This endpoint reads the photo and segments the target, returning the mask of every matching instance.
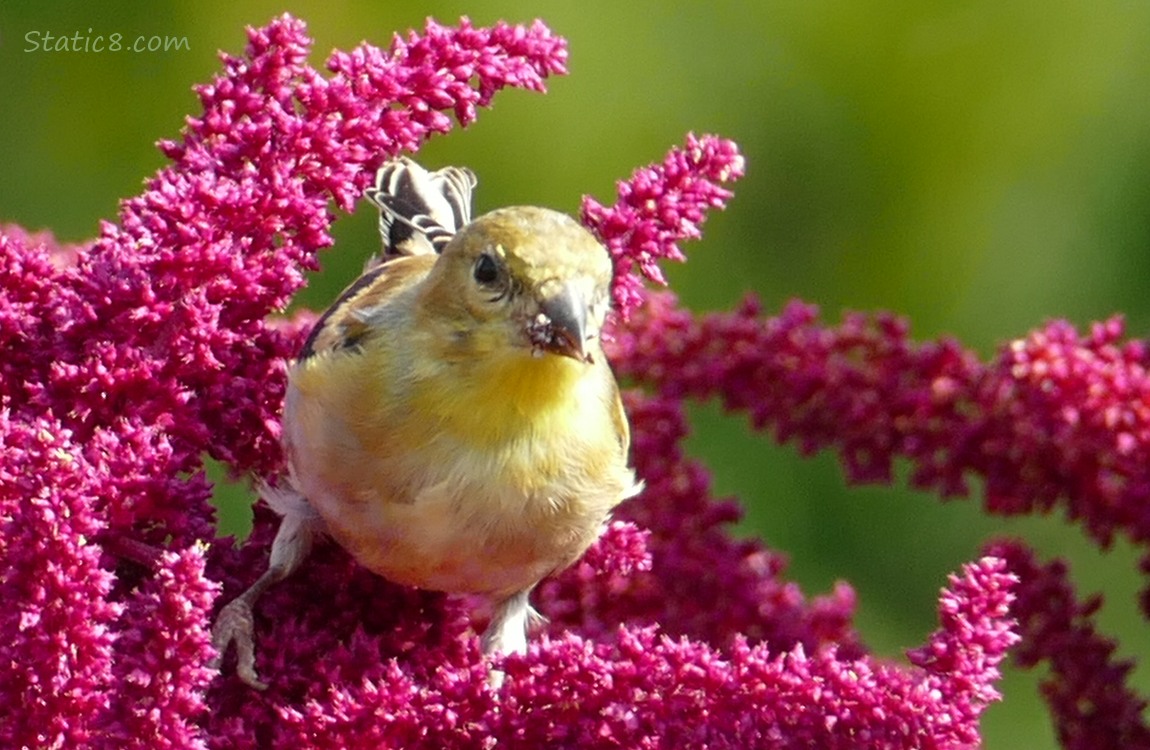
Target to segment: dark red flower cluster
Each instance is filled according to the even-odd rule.
[[[794,440],[807,453],[830,448],[840,452],[848,476],[855,481],[891,481],[895,459],[910,460],[912,485],[947,496],[966,494],[969,475],[985,480],[987,510],[999,514],[1045,513],[1059,507],[1104,548],[1119,533],[1142,548],[1150,545],[1150,355],[1143,341],[1125,341],[1121,319],[1098,323],[1083,336],[1065,321],[1054,321],[1003,348],[988,364],[953,340],[921,343],[910,341],[907,322],[890,315],[848,314],[838,327],[820,324],[815,307],[795,301],[775,317],[762,317],[758,302],[750,297],[734,313],[694,316],[666,293],[653,296],[615,336],[611,354],[620,371],[651,384],[668,397],[720,398],[728,409],[747,412],[756,429],[772,429],[780,442]]]
[[[1097,632],[1092,621],[1102,602],[1097,594],[1080,603],[1068,578],[1067,566],[1060,560],[1041,565],[1027,546],[1019,541],[999,541],[986,546],[987,553],[1003,559],[1020,579],[1012,612],[1017,620],[1022,641],[1013,656],[1017,663],[1027,668],[1047,663],[1050,670],[1041,683],[1042,694],[1049,706],[1060,743],[1068,750],[1091,750],[1095,748],[1121,748],[1125,750],[1144,750],[1150,747],[1150,730],[1143,717],[1147,703],[1125,684],[1133,668],[1133,662],[1115,659],[1116,643]]]

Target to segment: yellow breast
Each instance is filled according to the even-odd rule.
[[[603,400],[594,391],[595,380],[589,365],[553,355],[538,357],[516,352],[507,356],[491,357],[481,363],[468,363],[466,370],[422,381],[412,393],[412,400],[419,412],[433,417],[439,426],[476,447],[492,447],[520,436],[533,439],[548,440],[557,437],[556,433],[578,429],[585,424],[586,409],[595,409],[594,402]]]
[[[591,365],[552,355],[535,358],[530,355],[488,359],[461,372],[439,369],[434,377],[421,379],[404,392],[403,406],[371,389],[397,385],[387,378],[387,366],[361,372],[360,387],[336,395],[319,386],[316,373],[294,372],[285,423],[293,466],[302,490],[327,522],[333,536],[365,566],[392,580],[426,588],[453,591],[514,591],[573,561],[593,541],[609,510],[626,495],[634,483],[613,428],[599,372]],[[373,358],[354,357],[357,368]]]

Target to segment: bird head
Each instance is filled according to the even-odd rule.
[[[452,332],[462,347],[474,350],[493,349],[510,342],[512,350],[537,356],[558,355],[590,364],[599,353],[599,335],[608,309],[612,264],[606,249],[583,227],[568,215],[539,207],[509,207],[483,215],[460,230],[444,248],[428,278],[429,304],[454,311],[455,328]]]

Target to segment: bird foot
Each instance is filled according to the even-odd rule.
[[[231,644],[235,643],[237,655],[236,673],[242,682],[257,690],[266,690],[269,685],[260,680],[255,670],[254,643],[253,639],[254,621],[252,606],[246,597],[240,596],[229,603],[220,611],[212,630],[212,644],[218,653],[210,666],[219,669],[223,658]]]

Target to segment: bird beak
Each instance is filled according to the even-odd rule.
[[[537,349],[569,357],[581,362],[592,363],[593,359],[586,346],[588,329],[587,304],[580,292],[572,284],[563,284],[539,301],[539,313],[529,327],[529,334],[533,344]]]

